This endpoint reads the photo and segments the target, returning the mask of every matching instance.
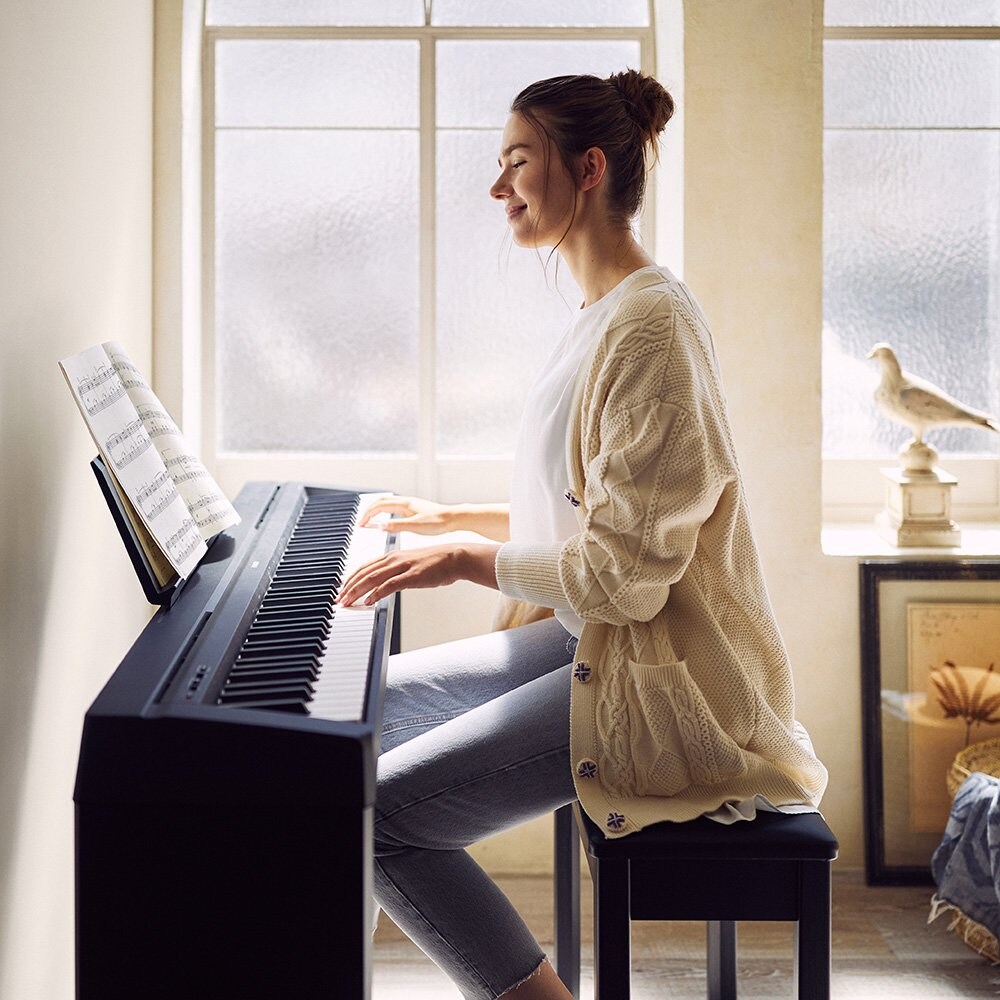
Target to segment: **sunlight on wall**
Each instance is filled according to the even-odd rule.
[[[149,614],[88,464],[95,450],[56,365],[59,358],[112,337],[125,343],[140,364],[148,363],[150,342],[152,7],[134,0],[109,0],[99,5],[43,0],[6,12],[0,39],[0,129],[17,156],[6,165],[0,199],[0,229],[11,242],[0,260],[4,307],[0,322],[0,438],[4,460],[0,545],[5,569],[0,600],[4,656],[0,669],[0,750],[0,995],[5,1000],[69,1000],[73,995],[73,785],[83,713]]]

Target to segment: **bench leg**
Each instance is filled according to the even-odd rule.
[[[554,921],[555,963],[557,974],[574,998],[579,998],[580,960],[580,901],[579,840],[573,813],[573,807],[571,803],[556,810],[554,816]]]
[[[630,893],[628,860],[605,859],[592,863],[591,870],[594,886],[594,966],[595,1000],[630,1000]]]
[[[794,960],[795,964],[794,975],[798,1000],[829,1000],[831,987],[831,866],[828,861],[801,863],[800,902],[799,920],[795,927]]]
[[[736,952],[736,921],[709,921],[707,925],[707,964],[708,1000],[737,1000]]]

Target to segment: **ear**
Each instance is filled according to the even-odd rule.
[[[602,150],[598,147],[591,147],[580,156],[578,163],[578,174],[577,179],[578,187],[582,192],[595,187],[600,183],[606,172],[606,159]]]

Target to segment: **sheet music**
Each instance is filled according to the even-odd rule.
[[[115,341],[88,349],[59,363],[103,459],[127,498],[180,578],[189,576],[207,550],[205,541],[241,519],[207,470],[187,446],[181,433],[123,347]]]

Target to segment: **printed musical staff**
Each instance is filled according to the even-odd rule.
[[[168,472],[165,468],[152,482],[138,491],[137,497],[138,505],[149,521],[153,520],[180,498],[175,485]]]
[[[127,393],[113,366],[102,365],[89,374],[77,380],[76,391],[87,414],[92,416],[112,405]]]
[[[188,483],[198,479],[208,477],[208,472],[202,463],[192,455],[178,455],[180,456],[165,457],[165,463],[175,484]]]
[[[162,407],[151,404],[139,404],[136,408],[151,439],[166,435],[175,436],[179,435],[179,430],[171,418]]]
[[[142,388],[146,386],[146,382],[140,371],[126,356],[109,352],[113,366],[125,388]]]
[[[138,418],[131,421],[121,430],[111,435],[105,442],[105,451],[110,457],[116,469],[121,470],[142,455],[151,446],[151,441],[145,432],[142,421]]]
[[[183,520],[179,528],[166,539],[166,547],[172,561],[181,564],[185,563],[191,555],[205,545],[193,520],[189,517]]]
[[[203,495],[195,501],[188,503],[188,508],[199,527],[203,530],[208,527],[221,523],[229,514],[220,503],[217,495]]]

